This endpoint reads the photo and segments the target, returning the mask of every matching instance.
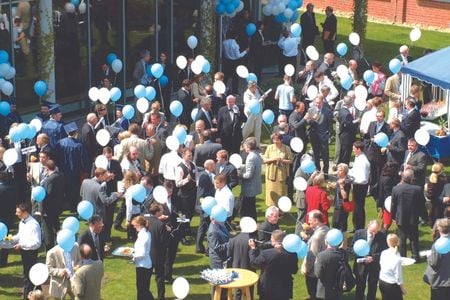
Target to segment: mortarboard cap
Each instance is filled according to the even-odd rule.
[[[54,104],[50,106],[50,111],[49,109],[50,114],[56,114],[61,112],[61,105],[57,104]]]
[[[78,130],[78,128],[75,122],[71,122],[65,125],[64,126],[64,130],[65,130],[67,134],[71,134],[70,133]]]

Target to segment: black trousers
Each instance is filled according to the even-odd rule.
[[[380,269],[378,264],[374,263],[373,264],[366,266],[362,268],[360,267],[356,273],[355,271],[356,283],[355,299],[364,299],[364,293],[366,286],[366,281],[368,286],[368,290],[366,300],[375,300],[376,298],[377,284],[378,282]]]
[[[344,163],[348,165],[349,165],[351,159],[352,149],[352,144],[342,144],[341,142],[339,153],[338,163]]]
[[[334,54],[335,52],[334,47],[335,49],[334,45],[335,41],[333,40],[323,40],[324,48],[324,53],[332,53]]]
[[[419,234],[418,225],[398,225],[398,234],[400,241],[400,254],[402,257],[406,257],[407,250],[406,249],[406,239],[408,238],[410,241],[412,256],[415,260],[420,258],[419,253]]]
[[[316,167],[316,169],[320,171],[321,170],[320,163],[320,159],[324,160],[322,161],[324,166],[322,170],[325,174],[328,174],[329,166],[329,149],[328,140],[324,141],[320,140],[319,136],[311,135],[310,139],[314,155],[314,159]]]
[[[126,209],[126,205],[125,200],[122,200],[117,214],[114,223],[117,226],[121,226],[122,223],[125,217]]]
[[[25,250],[21,249],[21,255],[23,267],[24,291],[23,289],[23,299],[28,299],[28,296],[29,292],[33,290],[34,286],[32,282],[30,281],[29,276],[29,272],[32,266],[37,263],[38,250]]]
[[[176,257],[178,246],[180,239],[179,235],[175,235],[175,237],[170,237],[168,243],[166,258],[165,262],[164,271],[165,272],[164,277],[167,279],[171,279],[173,274],[173,265]]]
[[[308,294],[310,297],[310,299],[316,299],[317,288],[318,278],[306,275],[305,276],[305,280]]]
[[[353,214],[353,220],[354,228],[355,230],[362,229],[365,227],[365,200],[367,192],[368,184],[354,184],[353,187],[353,193],[355,204],[355,208]]]
[[[386,160],[377,161],[371,160],[370,163],[370,195],[374,196],[374,197],[378,196],[378,185],[379,179],[381,175],[381,171],[386,162]]]
[[[205,251],[205,246],[204,248],[203,242],[205,238],[211,221],[210,220],[209,216],[206,215],[205,216],[203,212],[200,214],[200,218],[199,225],[197,230],[196,243],[196,250],[199,251]]]
[[[241,200],[241,210],[240,212],[241,218],[245,216],[247,216],[251,217],[256,221],[257,221],[256,204],[256,197],[242,197]]]
[[[41,225],[43,237],[42,236],[44,244],[47,251],[54,247],[56,239],[56,235],[60,228],[58,217],[52,216],[45,216],[41,218]]]
[[[111,231],[114,219],[115,202],[111,204],[105,206],[104,223],[104,228],[102,232],[104,232],[105,239],[106,241],[110,241],[111,239]]]
[[[137,300],[153,300],[154,298],[150,290],[150,281],[152,273],[152,268],[149,269],[141,267],[136,267],[136,280],[137,296]]]
[[[379,288],[382,295],[382,300],[403,300],[403,297],[401,289],[399,285],[397,284],[391,284],[380,280],[379,283]]]
[[[442,287],[433,289],[431,289],[431,300],[448,300],[450,293],[450,287]]]
[[[236,72],[236,67],[238,66],[239,60],[232,60],[224,58],[223,59],[223,66],[222,64],[224,76],[224,82],[227,86],[227,82],[230,77],[232,80],[232,86],[231,91],[233,94],[237,94],[238,92],[239,78]]]
[[[160,261],[156,263],[152,261],[153,265],[153,270],[155,274],[156,285],[157,285],[158,300],[165,300],[165,295],[164,268],[164,264],[163,259],[160,259]]]

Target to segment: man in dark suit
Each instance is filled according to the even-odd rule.
[[[243,138],[241,129],[242,125],[247,119],[241,108],[236,105],[236,97],[230,94],[226,99],[226,106],[220,108],[218,114],[217,124],[218,132],[221,142],[225,150],[227,150],[230,154],[239,153],[241,144]]]
[[[251,37],[250,44],[250,59],[252,59],[253,64],[253,72],[260,80],[262,77],[262,71],[264,64],[264,58],[265,46],[267,45],[264,40],[263,30],[265,25],[262,21],[257,21],[256,26],[257,32]]]
[[[381,110],[376,112],[376,118],[377,120],[370,123],[367,132],[364,137],[364,141],[366,152],[367,157],[370,163],[370,191],[371,195],[378,195],[378,181],[380,177],[382,168],[386,162],[386,158],[385,151],[380,148],[374,141],[374,137],[379,133],[385,133],[388,137],[390,134],[389,128],[387,124],[384,120],[385,112]]]
[[[147,66],[150,61],[151,58],[150,51],[146,49],[145,49],[140,52],[140,59],[135,65],[133,72],[133,77],[136,83],[137,84],[141,84],[145,86],[149,85],[149,80],[147,74]]]
[[[421,117],[419,112],[416,108],[416,103],[414,98],[410,97],[408,97],[405,102],[407,102],[405,106],[407,111],[407,114],[403,119],[401,123],[401,128],[402,130],[405,134],[408,139],[414,137],[415,132],[420,128]]]
[[[388,154],[387,155],[387,160],[394,162],[399,166],[403,163],[404,158],[404,154],[407,148],[407,139],[404,133],[400,128],[400,121],[396,118],[391,121],[390,126],[391,134],[389,143],[387,147]]]
[[[279,221],[280,217],[279,212],[280,214],[279,208],[275,206],[271,206],[266,209],[265,216],[265,220],[259,227],[258,237],[259,241],[263,242],[263,246],[271,246],[271,244],[270,240],[272,232],[279,229]]]
[[[414,174],[413,183],[418,186],[423,190],[425,183],[425,176],[427,165],[426,167],[427,161],[426,154],[418,149],[418,145],[414,138],[409,138],[407,146],[407,151],[405,152],[404,169],[408,169],[408,168],[412,169]]]
[[[199,166],[203,166],[206,160],[214,160],[216,157],[217,152],[221,150],[222,149],[222,145],[218,143],[214,143],[211,139],[211,132],[205,129],[202,133],[203,140],[203,144],[200,144],[195,147],[194,158],[193,160],[195,165]]]
[[[311,2],[306,5],[306,11],[302,14],[300,18],[300,22],[302,29],[302,46],[303,52],[302,52],[300,64],[304,64],[306,60],[304,53],[307,47],[314,44],[315,37],[319,34],[319,30],[316,24],[316,20],[314,11],[314,6]]]
[[[419,233],[418,229],[419,217],[424,201],[424,197],[423,192],[420,187],[412,184],[413,182],[414,174],[411,169],[403,171],[400,184],[394,187],[392,191],[391,214],[393,220],[397,223],[400,242],[400,254],[402,257],[406,257],[406,239],[409,238],[411,246],[412,257],[418,262],[420,258],[419,253]]]
[[[194,107],[194,102],[193,102],[190,90],[190,81],[186,79],[182,81],[182,84],[180,89],[179,89],[177,94],[178,100],[182,103],[183,107],[183,109],[182,113],[179,118],[180,123],[184,125],[189,129],[191,124],[192,124],[191,112]]]
[[[198,180],[197,187],[197,210],[200,214],[200,218],[199,225],[197,230],[196,245],[196,253],[206,253],[203,241],[206,236],[207,231],[209,227],[210,221],[209,217],[201,208],[201,199],[207,197],[214,197],[215,193],[215,189],[213,181],[214,176],[215,164],[213,160],[206,160],[204,164],[204,171],[200,173]]]
[[[332,121],[333,117],[330,109],[324,105],[324,98],[319,94],[314,101],[314,106],[309,109],[303,120],[309,124],[309,138],[311,142],[314,154],[314,159],[317,170],[321,170],[327,175],[329,168],[329,140],[333,125]],[[322,158],[324,167],[322,169],[319,162]]]
[[[305,65],[305,68],[301,71],[298,74],[297,82],[299,83],[301,92],[300,95],[300,100],[304,101],[308,97],[307,94],[308,87],[315,84],[314,75],[316,71],[316,65],[315,61],[311,60],[308,60]]]
[[[216,127],[217,122],[218,121],[213,118],[213,114],[211,109],[212,107],[212,100],[209,98],[202,98],[200,101],[200,107],[195,118],[195,121],[199,120],[203,120],[205,125],[205,129],[209,130],[212,134],[212,140],[215,140],[215,136],[218,131]]]
[[[86,123],[82,125],[81,134],[81,140],[86,149],[88,158],[89,158],[90,162],[94,162],[95,158],[99,153],[99,146],[96,140],[96,132],[95,127],[98,121],[98,119],[95,113],[89,113],[86,118]]]
[[[217,165],[216,163],[215,173],[216,175],[221,174],[226,174],[227,184],[231,191],[235,187],[239,184],[237,169],[228,161],[229,158],[227,150],[219,150],[216,155]]]
[[[359,121],[355,115],[355,109],[353,106],[353,100],[349,96],[345,96],[343,100],[343,106],[339,112],[338,117],[340,131],[339,133],[340,147],[338,163],[344,163],[349,165],[351,159],[352,149],[353,142],[355,141],[356,137],[357,130],[359,126]]]
[[[285,234],[282,230],[275,230],[271,236],[271,241],[273,248],[257,251],[254,240],[249,240],[248,244],[250,248],[249,255],[252,266],[261,268],[262,269],[258,286],[258,292],[261,300],[268,300],[272,299],[287,300],[292,298],[293,286],[293,280],[292,275],[297,273],[298,269],[297,262],[297,257],[295,253],[290,253],[284,250],[281,244]]]
[[[98,215],[93,215],[89,220],[89,228],[78,237],[78,245],[87,244],[91,247],[92,251],[92,259],[97,261],[99,260],[103,261],[105,254],[105,239],[103,234],[101,234],[104,226],[102,217]]]
[[[364,299],[364,293],[366,286],[366,281],[368,286],[367,296],[366,300],[375,300],[376,298],[377,286],[380,269],[379,259],[380,259],[381,252],[387,248],[386,237],[384,233],[380,231],[380,226],[377,220],[371,220],[368,225],[368,229],[360,229],[356,231],[353,237],[353,245],[360,239],[367,241],[370,246],[370,250],[367,256],[361,257],[355,254],[355,260],[353,269],[356,280],[356,286],[355,299]],[[364,258],[364,262],[358,262],[359,258]]]
[[[335,15],[333,13],[333,9],[331,6],[327,6],[325,10],[326,16],[325,22],[321,24],[323,28],[322,38],[323,40],[324,48],[324,52],[327,53],[335,53],[334,46],[337,34],[337,19]]]
[[[162,300],[165,299],[164,267],[165,256],[167,247],[168,233],[165,224],[158,218],[162,216],[163,210],[163,205],[159,203],[154,202],[150,204],[149,210],[149,214],[146,218],[148,222],[149,227],[149,231],[151,234],[152,243],[151,241],[151,252],[150,254],[152,262],[152,266],[154,270],[156,280],[158,295],[158,300]]]
[[[55,161],[49,160],[45,163],[46,175],[41,184],[46,191],[45,199],[38,205],[41,216],[41,224],[44,244],[47,250],[49,250],[55,246],[56,234],[60,227],[59,221],[59,217],[63,209],[63,201],[65,192],[64,179],[63,175],[58,171],[54,162]]]

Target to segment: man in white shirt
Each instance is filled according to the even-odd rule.
[[[291,113],[292,113],[293,109],[293,103],[295,102],[294,93],[294,89],[291,84],[292,82],[291,77],[287,75],[284,75],[283,80],[283,84],[278,85],[277,89],[276,90],[274,99],[279,102],[279,113],[287,116],[288,118]]]
[[[349,175],[354,178],[353,183],[353,193],[355,204],[355,209],[353,213],[353,221],[355,230],[364,228],[365,224],[365,198],[366,198],[369,180],[370,168],[370,163],[364,153],[364,145],[362,141],[357,141],[353,143],[353,151],[355,155],[355,159],[353,164],[353,168],[349,171]]]
[[[27,299],[27,294],[35,288],[29,277],[29,272],[32,266],[37,263],[38,250],[41,245],[41,229],[38,222],[30,215],[31,209],[29,204],[25,203],[21,203],[16,206],[16,215],[20,220],[18,233],[14,236],[12,240],[15,244],[14,249],[19,251],[20,249],[23,267],[23,278],[24,282],[23,299]]]
[[[329,103],[335,100],[339,95],[339,93],[333,83],[323,72],[317,71],[314,75],[314,78],[318,86],[319,91],[320,90],[325,86],[329,87],[330,89],[329,93],[326,95],[325,100]]]
[[[296,69],[297,64],[298,46],[300,43],[300,37],[292,37],[288,29],[285,29],[282,34],[278,42],[278,47],[282,50],[283,60],[281,64],[282,66],[282,70],[284,70],[284,68],[287,64],[291,64]],[[295,70],[294,73],[295,75]]]
[[[181,151],[181,146],[180,148],[179,146],[178,151],[171,151],[167,153],[164,154],[161,158],[161,160],[159,166],[159,173],[163,178],[162,182],[163,181],[171,181],[175,186],[175,179],[176,169],[181,162],[182,160],[180,154],[179,156],[179,151]]]
[[[234,204],[234,197],[231,191],[227,185],[226,175],[224,174],[219,174],[214,177],[214,183],[216,191],[215,194],[215,198],[217,202],[217,204],[222,206],[227,212],[227,218],[230,218],[233,212]]]
[[[231,76],[232,80],[232,93],[237,95],[238,91],[238,82],[239,78],[236,72],[236,67],[238,66],[240,59],[244,57],[249,52],[249,48],[248,48],[241,52],[238,44],[236,40],[237,33],[231,30],[227,34],[226,38],[223,42],[223,49],[222,47],[223,55],[223,70],[225,77],[223,81],[226,85],[228,80]]]

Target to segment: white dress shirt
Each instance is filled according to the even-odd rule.
[[[216,199],[218,205],[220,205],[226,209],[227,213],[227,217],[230,217],[232,214],[234,206],[234,197],[231,191],[226,184],[224,187],[220,189],[216,189],[215,196],[214,198]]]
[[[241,58],[247,54],[247,51],[240,52],[239,50],[239,46],[236,41],[235,39],[228,39],[223,41],[223,56],[227,59],[232,60],[236,60],[240,58]]]
[[[319,93],[323,86],[326,86],[330,88],[330,92],[329,93],[326,97],[326,101],[328,102],[333,101],[339,96],[339,93],[331,80],[326,76],[324,76],[324,78],[320,83],[319,81],[318,87]]]
[[[357,184],[367,184],[369,180],[370,168],[370,163],[367,158],[365,154],[361,153],[360,155],[356,156],[354,161],[353,168],[349,170],[349,175],[353,177],[354,177],[354,183]]]
[[[150,257],[151,239],[151,235],[144,227],[138,232],[136,241],[134,244],[134,251],[133,256],[134,262],[136,267],[140,267],[148,269],[152,268],[152,262]]]
[[[23,250],[36,250],[40,248],[41,244],[41,229],[39,223],[31,216],[29,216],[25,219],[19,222],[19,230],[17,234],[13,237],[13,241],[19,245]]]
[[[165,154],[161,157],[161,159],[159,167],[159,173],[163,175],[164,179],[168,180],[172,180],[175,181],[176,175],[176,169],[181,162],[182,162],[182,159],[175,150]]]
[[[184,170],[179,166],[177,166],[175,173],[175,183],[177,187],[181,187],[187,184],[191,180],[196,180],[196,178],[191,178],[190,180],[187,176],[190,174],[187,174],[185,178],[183,178],[185,174],[184,175]],[[191,165],[189,162],[187,163],[182,160],[182,162],[191,172]],[[198,174],[197,173],[195,166],[194,167],[194,174]]]
[[[124,196],[125,196],[126,210],[126,219],[127,221],[131,221],[133,215],[135,215],[140,214],[141,210],[141,209],[140,205],[133,205],[133,198],[129,190],[127,190]]]
[[[361,118],[360,128],[360,132],[364,134],[366,134],[368,131],[369,126],[371,122],[376,121],[376,116],[377,110],[374,106],[371,110],[364,112],[364,113]]]
[[[283,50],[283,55],[287,57],[291,57],[299,55],[298,54],[298,46],[300,43],[300,37],[281,37],[278,42],[278,46]]]
[[[396,284],[401,285],[403,282],[402,267],[402,263],[400,255],[398,252],[394,252],[394,250],[390,248],[382,251],[380,258],[380,268],[379,279],[387,283],[392,284]]]

